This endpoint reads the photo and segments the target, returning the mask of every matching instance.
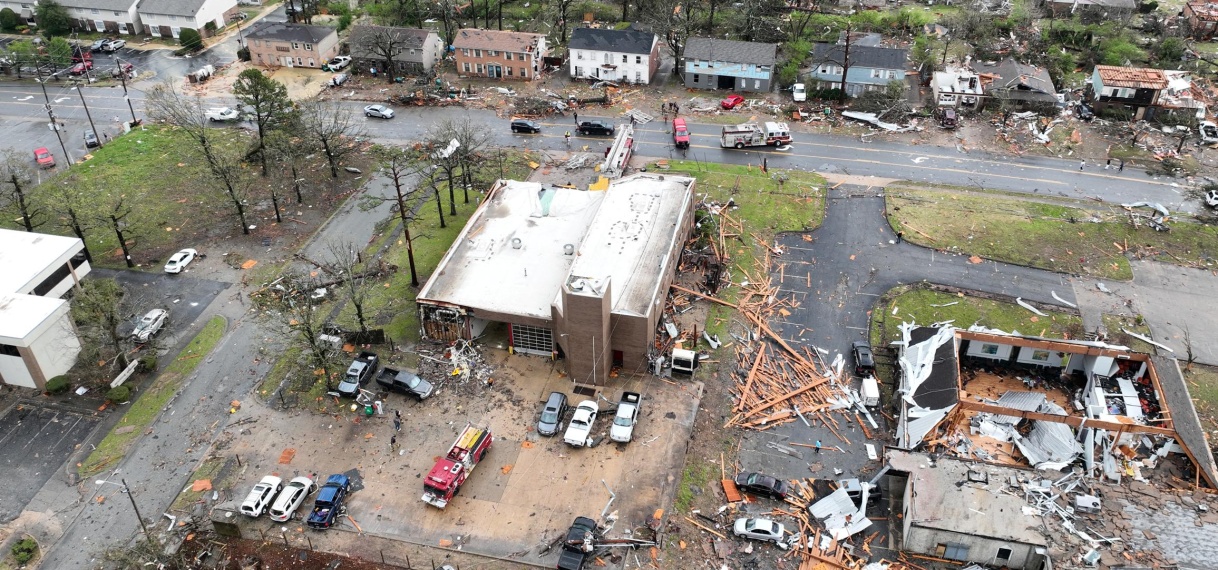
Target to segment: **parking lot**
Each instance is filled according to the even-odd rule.
[[[534,431],[541,403],[551,391],[565,391],[573,405],[587,397],[571,393],[572,381],[558,373],[549,360],[489,350],[484,354],[495,370],[493,386],[440,379],[437,394],[420,403],[393,393],[385,402],[385,414],[366,418],[348,411],[328,417],[309,412],[274,412],[257,403],[241,407],[240,416],[260,418],[248,430],[236,435],[226,452],[240,455],[244,468],[226,495],[233,510],[259,478],[270,473],[285,478],[315,474],[321,483],[329,474],[357,471],[363,487],[350,496],[347,512],[354,521],[341,518],[338,528],[421,544],[458,547],[465,551],[535,563],[553,562],[537,554],[538,548],[564,532],[576,515],[599,517],[613,493],[617,494],[608,512],[618,512],[617,532],[643,525],[654,511],[672,503],[702,390],[701,383],[669,383],[653,379],[620,380],[622,389],[641,392],[644,397],[633,441],[623,445],[604,441],[592,449],[567,446],[560,436],[543,438]],[[491,428],[495,438],[492,448],[445,510],[422,503],[423,478],[468,423]],[[281,528],[264,517],[257,520],[241,519],[246,536]],[[394,410],[401,410],[404,426],[396,435],[401,451],[390,454]],[[613,418],[602,412],[594,426],[594,437],[606,434]],[[602,409],[614,405],[621,391],[603,393]],[[307,514],[312,497],[301,510]],[[292,529],[304,527],[298,519]],[[290,455],[290,463],[278,463]]]
[[[41,488],[63,465],[78,443],[85,438],[99,421],[98,417],[56,407],[20,401],[8,407],[0,417],[0,444],[6,451],[0,465],[0,479],[21,484],[9,485],[7,491],[0,495],[0,522],[6,523],[17,517]]]

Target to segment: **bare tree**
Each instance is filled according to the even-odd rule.
[[[636,11],[638,19],[664,39],[674,56],[676,62],[682,61],[683,53],[687,39],[700,29],[700,23],[693,13],[697,4],[691,4],[682,0],[654,0],[645,8],[641,7]],[[681,65],[673,65],[673,74],[680,74]]]
[[[482,125],[476,125],[467,116],[457,119],[446,119],[437,124],[431,129],[426,137],[427,142],[435,148],[445,148],[455,140],[458,144],[450,157],[440,159],[441,163],[451,163],[453,169],[459,169],[464,190],[464,203],[469,204],[469,189],[473,183],[473,173],[482,159],[481,155],[491,141],[491,132]],[[452,177],[452,170],[446,168],[446,172]],[[450,202],[452,197],[452,189],[450,184]],[[455,215],[455,207],[451,213]]]
[[[87,261],[93,262],[85,233],[99,225],[96,216],[91,216],[96,205],[90,202],[90,198],[96,191],[85,188],[78,176],[72,176],[62,182],[58,179],[42,184],[38,196],[39,200],[50,213],[54,224],[60,227],[68,229],[85,244],[83,252]]]
[[[148,94],[146,100],[149,115],[156,119],[165,121],[182,129],[194,142],[213,180],[221,186],[228,199],[233,205],[240,222],[243,234],[249,234],[250,229],[246,219],[245,203],[246,193],[251,182],[243,171],[241,161],[246,153],[231,139],[223,141],[224,131],[209,128],[205,117],[201,98],[190,99],[180,94],[169,84],[164,83],[156,86]]]
[[[102,194],[100,201],[100,205],[96,213],[100,221],[110,230],[114,232],[128,269],[135,267],[131,253],[129,241],[133,238],[131,228],[135,211],[132,204],[139,203],[139,199],[130,199],[126,195],[115,192]]]
[[[1182,339],[1185,348],[1186,358],[1186,362],[1185,371],[1191,371],[1196,359],[1190,329],[1186,323],[1182,330],[1183,334]]]
[[[286,87],[281,83],[264,75],[260,69],[252,68],[242,71],[233,85],[233,94],[243,106],[252,109],[253,121],[259,141],[254,151],[259,159],[264,177],[268,175],[268,169],[266,153],[266,141],[271,131],[285,121],[288,114],[291,113],[292,103],[288,95]]]
[[[42,210],[32,198],[31,192],[35,185],[35,173],[31,167],[27,156],[13,149],[7,149],[0,157],[0,207],[10,206],[16,209],[21,226],[28,232],[32,232],[46,221]]]
[[[325,338],[325,315],[310,302],[308,292],[315,290],[318,284],[316,280],[304,274],[290,273],[262,290],[263,298],[268,299],[267,306],[271,315],[288,330],[287,339],[308,354],[310,364],[313,369],[321,370],[328,389],[332,389],[330,372],[334,367],[337,355],[341,353],[340,348]]]
[[[83,281],[79,290],[74,296],[71,303],[71,313],[78,330],[86,340],[86,345],[97,351],[99,360],[110,362],[121,358],[124,366],[129,363],[126,347],[124,343],[125,337],[119,333],[120,327],[125,324],[121,304],[124,293],[122,288],[113,278],[96,278]]]
[[[337,178],[339,164],[348,156],[359,151],[354,139],[363,135],[362,127],[356,122],[352,113],[337,102],[312,100],[298,105],[299,131],[309,138],[321,148],[328,161],[332,177]]]
[[[308,166],[308,157],[318,149],[311,139],[294,135],[292,128],[278,129],[271,132],[267,140],[267,151],[275,163],[280,165],[284,169],[284,173],[297,198],[297,203],[303,203],[302,183],[304,179],[305,170]]]
[[[427,161],[421,157],[398,148],[390,148],[383,149],[380,157],[382,161],[381,173],[388,178],[394,190],[394,196],[388,197],[365,194],[362,207],[374,207],[378,202],[393,201],[403,228],[408,257],[412,287],[419,287],[418,273],[416,268],[412,236],[410,232],[410,223],[416,219],[418,209],[428,198],[425,188],[418,183],[428,167]]]
[[[369,293],[367,272],[363,268],[362,254],[353,243],[349,242],[330,243],[328,247],[330,269],[342,282],[338,285],[343,288],[346,298],[351,304],[355,312],[357,322],[362,332],[367,331],[367,317],[365,313]]]
[[[401,28],[366,26],[361,26],[357,37],[350,41],[361,51],[383,62],[384,66],[384,77],[390,83],[394,82],[395,63],[394,59],[411,45],[411,37]],[[353,36],[357,34],[353,30]]]

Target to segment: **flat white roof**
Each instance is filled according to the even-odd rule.
[[[31,283],[51,265],[64,261],[83,249],[83,245],[78,238],[0,229],[0,294],[20,292],[24,289],[34,287],[38,283]]]
[[[21,295],[5,294],[0,296],[0,338],[9,339],[14,342],[22,341],[67,302],[63,299],[30,295]]]
[[[591,191],[515,181],[501,181],[473,216],[419,294],[419,302],[433,301],[506,314],[551,319],[551,307],[570,276],[602,281],[611,277],[612,296],[611,305],[613,313],[644,314],[657,295],[662,275],[677,261],[669,258],[692,196],[693,178],[638,173],[612,182],[607,191]],[[565,253],[569,244],[574,254]]]
[[[550,319],[551,305],[575,258],[565,253],[564,246],[577,247],[595,216],[606,193],[516,181],[501,181],[471,218],[432,276],[417,296],[419,300],[430,300],[503,313]]]
[[[686,208],[692,196],[691,185],[694,179],[667,175],[639,174],[621,179],[611,184],[597,214],[579,247],[577,258],[570,270],[571,277],[589,278],[599,282],[610,277],[612,312],[620,314],[644,315],[654,300],[663,275],[677,260],[669,258],[680,226],[689,214]]]

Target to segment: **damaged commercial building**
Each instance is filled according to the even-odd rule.
[[[503,335],[510,351],[566,359],[568,373],[577,384],[606,385],[613,367],[645,372],[652,361],[655,333],[685,240],[692,229],[695,181],[691,178],[643,173],[614,180],[603,192],[519,181],[497,181],[416,298],[424,337],[444,341]]]
[[[1122,482],[1143,488],[1166,484],[1186,492],[1199,487],[1217,488],[1218,471],[1176,360],[1148,355],[1104,342],[1046,339],[976,327],[967,330],[941,325],[925,327],[905,323],[899,344],[899,415],[895,448],[886,454],[893,495],[904,496],[901,517],[903,549],[939,558],[1027,570],[1052,568],[1054,559],[1082,560],[1093,567],[1117,539],[1102,537],[1103,522],[1100,496],[1122,493]]]

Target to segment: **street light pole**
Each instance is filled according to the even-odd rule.
[[[124,478],[120,478],[122,488],[124,492],[128,497],[142,529],[147,539],[151,542],[154,541],[139,511],[130,489]],[[96,480],[96,484],[102,484],[107,483],[115,485],[120,485],[120,483],[115,483],[112,481],[102,480]]]
[[[102,139],[103,138],[96,128],[92,118],[82,90],[83,86],[80,82],[76,82],[76,89],[82,101],[82,106],[84,109],[91,128],[97,141],[99,148],[103,146]]]
[[[59,143],[69,166],[73,165],[73,161],[71,156],[68,152],[62,137],[57,119],[53,111],[50,100],[43,81],[40,70],[41,66],[36,66],[36,80],[39,84],[44,95],[45,105],[45,109],[47,110],[51,128],[56,134]]]
[[[133,129],[137,121],[131,101],[127,90],[127,86],[125,81],[127,73],[122,67],[121,63],[117,56],[114,58],[119,74],[120,79],[124,92],[124,98],[128,105],[132,118],[132,122],[131,126]]]

